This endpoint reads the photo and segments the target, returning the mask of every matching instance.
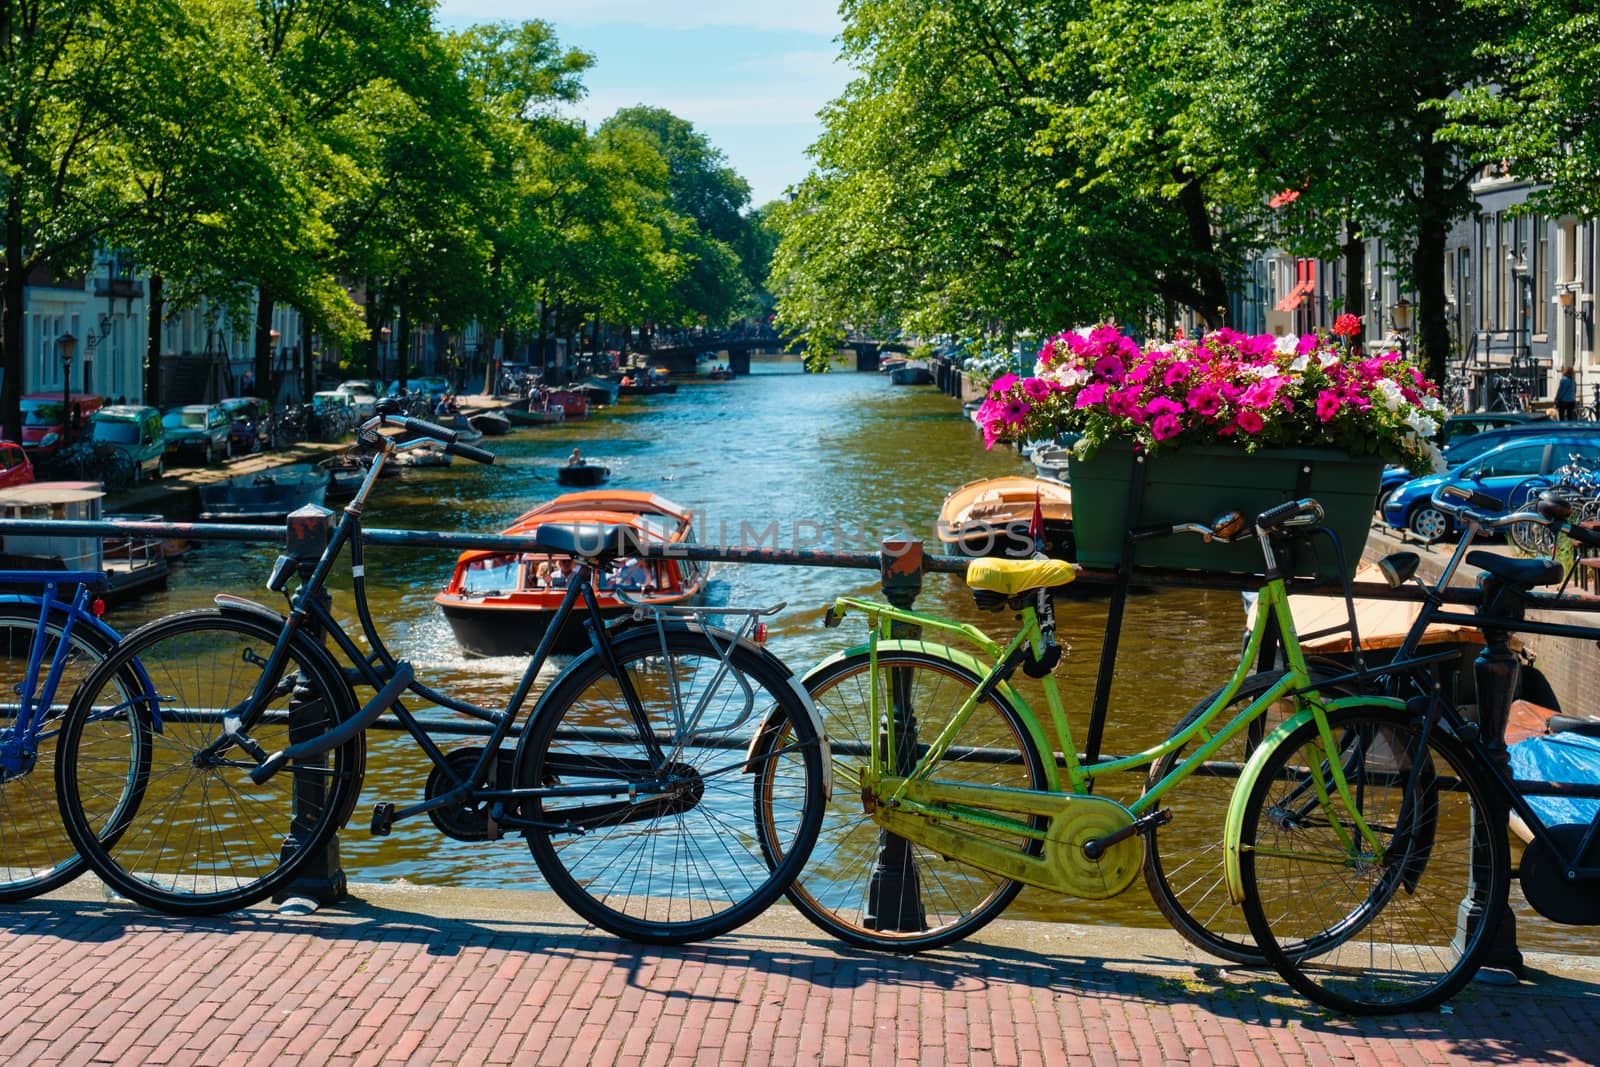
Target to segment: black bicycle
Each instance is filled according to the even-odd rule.
[[[806,863],[827,801],[829,759],[813,705],[786,667],[753,639],[763,608],[644,608],[609,626],[601,616],[592,580],[610,561],[645,551],[633,529],[620,526],[544,526],[526,540],[528,553],[570,555],[580,566],[505,709],[486,709],[426,686],[386,648],[367,603],[360,515],[385,463],[397,453],[432,441],[467,459],[490,463],[493,454],[456,442],[454,431],[399,415],[386,403],[360,428],[357,447],[371,458],[360,488],[314,559],[279,558],[267,586],[283,593],[297,572],[301,580],[286,616],[240,597],[218,595],[215,610],[188,611],[153,622],[128,635],[81,687],[62,723],[57,768],[58,798],[69,835],[90,866],[115,890],[149,907],[186,915],[237,909],[281,892],[349,817],[360,793],[365,760],[364,731],[390,710],[432,763],[422,799],[404,806],[380,802],[373,812],[372,833],[385,835],[398,821],[424,814],[449,836],[472,842],[522,834],[550,887],[583,918],[622,937],[658,944],[712,937],[743,924],[776,899]],[[545,688],[512,751],[506,747],[558,633],[575,610],[586,615],[590,645]],[[347,549],[365,652],[330,611],[323,586]],[[434,735],[443,715],[488,723],[484,743],[443,749]],[[122,666],[138,658],[151,682],[129,700]],[[785,862],[769,869],[761,843],[781,842]],[[313,636],[325,632],[350,666],[343,668]],[[352,686],[376,691],[361,704]],[[133,778],[137,802],[123,801]],[[437,709],[423,714],[412,696]]]

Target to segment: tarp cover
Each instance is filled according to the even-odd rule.
[[[1516,779],[1526,781],[1580,783],[1600,783],[1600,738],[1565,733],[1532,737],[1509,747],[1511,771]],[[1527,798],[1541,819],[1548,825],[1591,822],[1600,800],[1542,796],[1532,796]]]

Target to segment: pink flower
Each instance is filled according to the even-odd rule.
[[[1247,433],[1254,434],[1260,432],[1264,425],[1264,421],[1259,413],[1253,410],[1240,411],[1236,419],[1237,426]]]
[[[1013,399],[1005,404],[1001,418],[1007,423],[1014,426],[1020,423],[1032,409],[1028,403],[1020,399]]]
[[[1079,409],[1089,408],[1104,402],[1109,389],[1105,383],[1093,383],[1080,390],[1077,396],[1074,406]]]
[[[1323,422],[1330,421],[1338,412],[1343,405],[1337,393],[1332,390],[1323,390],[1318,397],[1316,409],[1319,420]]]
[[[1108,353],[1094,360],[1093,371],[1095,375],[1114,383],[1120,383],[1125,373],[1125,364],[1116,354]]]
[[[1050,384],[1041,378],[1029,378],[1024,380],[1022,386],[1024,394],[1035,401],[1042,400],[1049,396],[1051,389]]]
[[[1204,383],[1189,391],[1186,400],[1189,410],[1196,412],[1204,416],[1213,416],[1217,413],[1221,405],[1221,394],[1219,389],[1216,385],[1209,383]]]
[[[1144,413],[1147,417],[1152,418],[1163,415],[1180,415],[1184,409],[1183,405],[1166,397],[1157,397],[1145,404]]]
[[[1107,400],[1107,409],[1113,415],[1127,418],[1138,424],[1144,423],[1144,417],[1139,400],[1140,391],[1137,386],[1111,392]]]
[[[1245,390],[1241,398],[1241,403],[1248,407],[1262,409],[1271,407],[1284,380],[1280,376],[1261,380]]]
[[[1155,441],[1164,441],[1180,433],[1182,429],[1181,421],[1176,414],[1164,413],[1155,417],[1151,423],[1151,431]]]
[[[992,383],[989,390],[989,396],[997,396],[1006,392],[1019,381],[1017,375],[1009,373],[996,378]]]
[[[1185,381],[1190,375],[1194,365],[1187,361],[1178,361],[1169,366],[1164,375],[1164,385],[1169,388],[1175,387]]]
[[[1153,369],[1153,365],[1150,361],[1140,360],[1128,372],[1124,380],[1129,383],[1142,384],[1148,379]]]

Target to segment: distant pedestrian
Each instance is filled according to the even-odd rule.
[[[1557,413],[1557,418],[1561,420],[1570,420],[1575,419],[1577,398],[1574,367],[1569,366],[1563,369],[1561,378],[1555,396],[1555,402]]]
[[[241,388],[243,395],[249,396],[254,394],[255,382],[253,372],[245,371],[241,379]]]

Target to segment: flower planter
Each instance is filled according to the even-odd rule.
[[[1146,459],[1146,482],[1139,515],[1131,519],[1126,512],[1135,463],[1131,441],[1106,441],[1087,462],[1074,455],[1069,462],[1078,563],[1091,568],[1113,568],[1120,563],[1127,531],[1148,526],[1209,521],[1236,509],[1250,518],[1285,501],[1310,496],[1323,504],[1327,524],[1337,535],[1343,548],[1345,567],[1342,576],[1328,539],[1322,535],[1297,544],[1289,574],[1332,580],[1351,575],[1359,561],[1372,518],[1383,462],[1378,456],[1356,457],[1329,449],[1269,449],[1250,454],[1229,446],[1193,445]],[[1183,534],[1138,543],[1133,560],[1135,565],[1231,573],[1262,573],[1265,561],[1255,537],[1234,544],[1207,543],[1196,535]]]

